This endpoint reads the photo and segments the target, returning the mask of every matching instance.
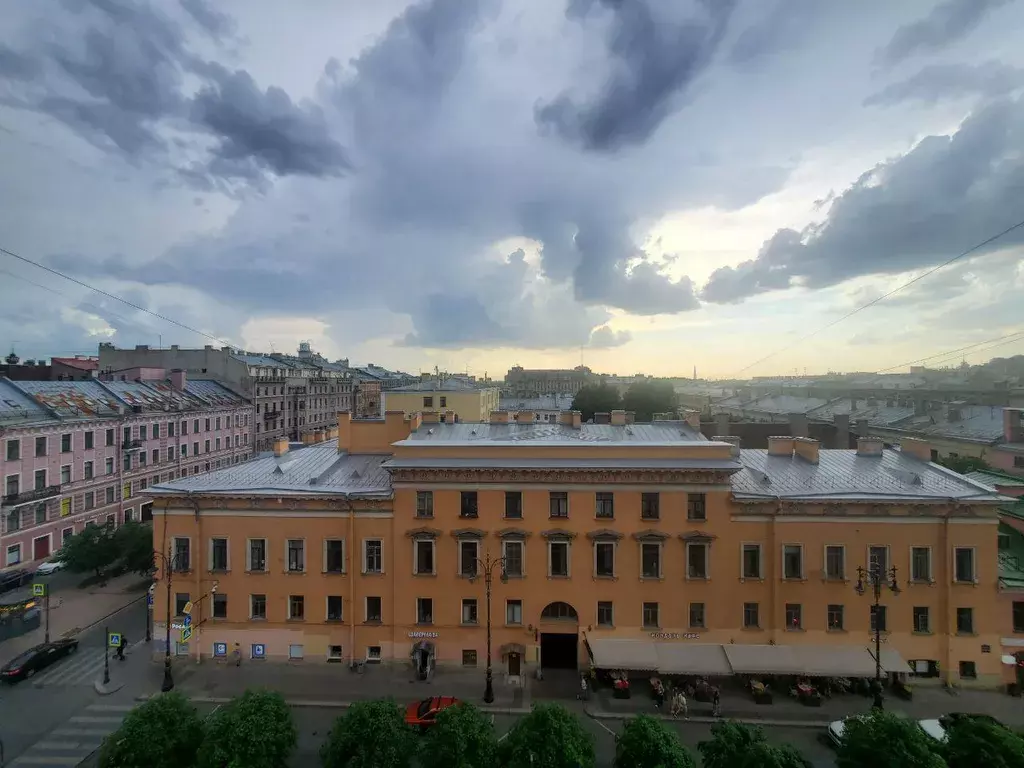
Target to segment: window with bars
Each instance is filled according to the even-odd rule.
[[[433,491],[416,491],[416,516],[419,518],[431,518],[434,516],[433,507]]]
[[[304,540],[298,539],[289,539],[286,546],[287,556],[287,568],[288,572],[295,573],[305,571],[305,544]]]
[[[930,609],[926,606],[915,606],[913,609],[913,631],[919,633],[930,633]]]
[[[657,492],[643,492],[641,498],[641,519],[646,520],[656,520],[660,519],[660,494]]]
[[[596,492],[596,503],[595,514],[598,519],[614,519],[614,495],[610,492]]]
[[[690,493],[687,499],[687,519],[691,521],[702,521],[706,520],[706,495],[703,493]]]
[[[568,496],[567,492],[550,492],[549,499],[549,517],[554,518],[563,519],[568,518]]]
[[[839,631],[844,629],[844,606],[840,604],[831,604],[827,606],[827,629],[830,631]]]

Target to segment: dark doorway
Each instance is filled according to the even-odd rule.
[[[519,653],[515,652],[511,652],[508,656],[508,674],[511,676],[519,676],[521,673],[521,657]]]
[[[412,652],[412,658],[413,664],[416,670],[417,679],[422,680],[428,679],[431,668],[432,657],[434,652],[434,647],[432,643],[425,641],[420,641],[414,645]]]
[[[547,669],[578,669],[578,637],[576,633],[553,633],[545,632],[540,634],[541,644],[541,667]]]

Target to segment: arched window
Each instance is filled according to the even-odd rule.
[[[541,619],[558,620],[578,620],[578,615],[575,609],[570,605],[564,602],[554,602],[547,605],[543,610],[541,614]]]

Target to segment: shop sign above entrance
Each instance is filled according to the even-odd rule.
[[[669,633],[663,632],[650,632],[650,638],[657,640],[694,639],[699,639],[700,635],[696,633],[681,633],[673,632]]]
[[[411,631],[407,634],[409,638],[429,638],[431,639],[440,637],[438,632],[422,631]]]

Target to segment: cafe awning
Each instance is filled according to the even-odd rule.
[[[587,642],[594,666],[600,669],[613,670],[654,671],[658,670],[658,658],[654,643],[642,640],[613,638],[600,638],[592,639],[588,638]]]
[[[770,645],[726,645],[725,652],[734,673],[739,674],[759,674],[804,675],[812,677],[870,677],[874,675],[875,662],[872,656],[862,646],[820,646],[808,645],[792,646]]]
[[[897,649],[889,647],[883,647],[881,650],[881,665],[884,672],[898,674],[913,674],[913,670]],[[874,660],[874,654],[872,649],[867,649],[873,660]]]
[[[758,644],[743,645],[739,644],[731,644],[724,647],[725,653],[734,674],[796,674],[797,658],[790,646]]]
[[[664,642],[655,644],[655,649],[658,661],[657,670],[663,674],[686,674],[716,676],[733,674],[722,645],[713,644],[702,644],[672,643]]]

